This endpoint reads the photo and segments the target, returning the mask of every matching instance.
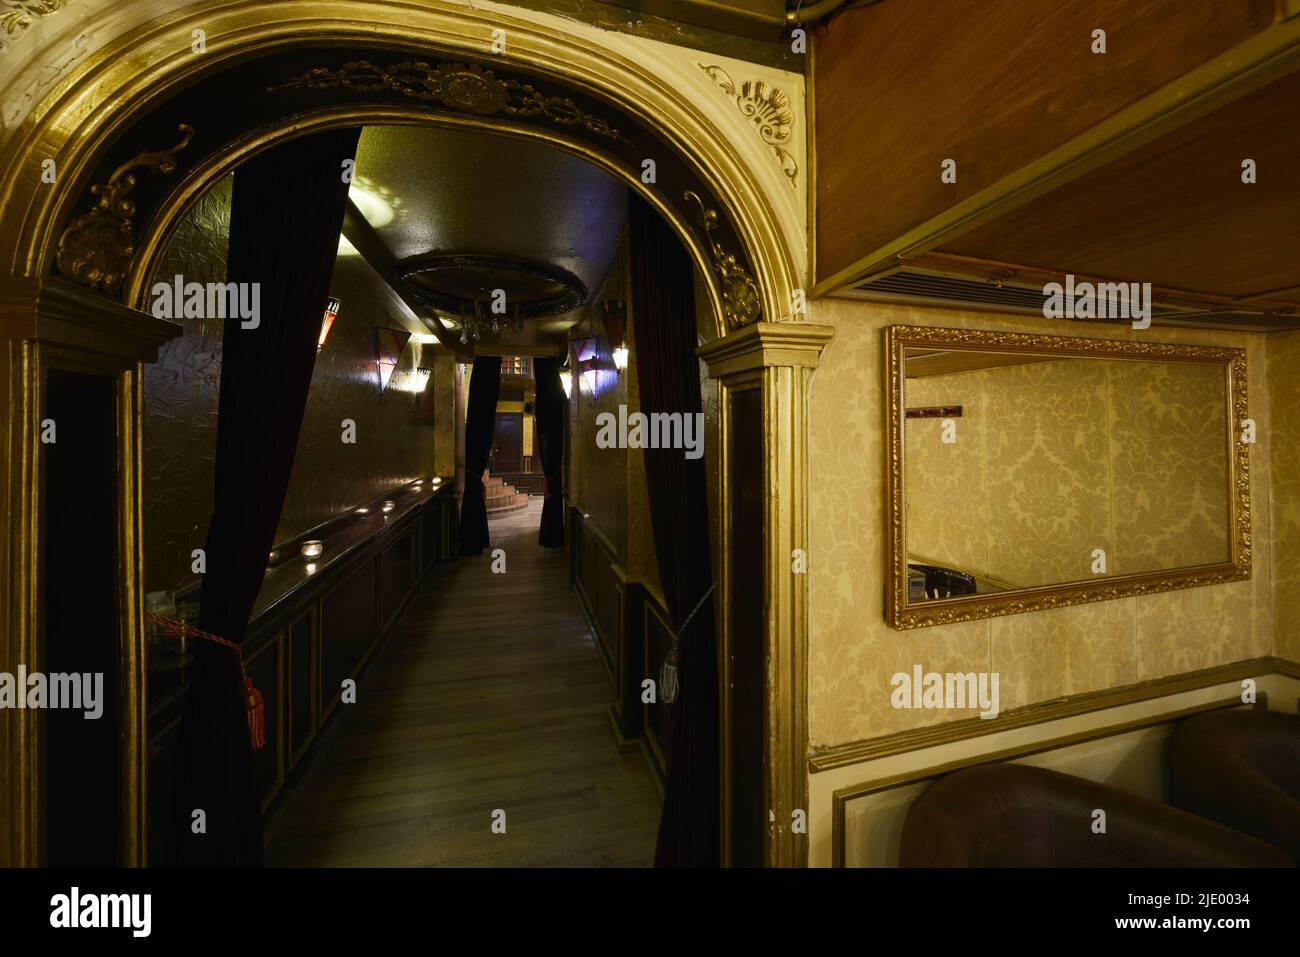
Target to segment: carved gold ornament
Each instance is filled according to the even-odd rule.
[[[705,230],[709,240],[713,259],[713,265],[721,280],[724,317],[729,326],[735,328],[754,322],[759,318],[762,308],[756,283],[733,254],[726,252],[712,235],[718,224],[718,213],[714,210],[706,208],[700,197],[694,191],[685,191],[684,198],[697,204],[701,210]]]
[[[136,250],[133,222],[136,206],[130,195],[137,184],[135,169],[152,169],[165,176],[176,171],[175,155],[189,145],[195,132],[191,125],[182,123],[178,128],[182,135],[180,142],[169,150],[142,153],[117,167],[105,183],[90,186],[90,193],[98,198],[96,205],[88,212],[69,223],[59,241],[55,260],[62,273],[75,281],[113,295],[117,293]]]
[[[391,91],[400,95],[428,102],[437,102],[453,110],[484,116],[500,113],[521,117],[542,117],[562,126],[583,128],[600,136],[620,140],[623,136],[605,121],[580,109],[571,98],[544,95],[530,84],[496,76],[492,71],[473,64],[459,63],[432,64],[422,61],[404,61],[385,68],[364,60],[346,62],[340,68],[316,67],[280,85],[268,87],[267,91],[298,88],[323,90],[341,88],[361,92]]]
[[[699,67],[721,91],[734,100],[742,115],[755,126],[761,138],[778,159],[783,173],[793,186],[797,185],[798,165],[794,157],[786,148],[793,134],[795,118],[787,94],[761,80],[744,82],[738,86],[727,72],[719,66],[700,63]]]
[[[13,39],[28,29],[36,19],[50,16],[64,7],[67,0],[0,0],[0,52],[6,52],[6,40]]]

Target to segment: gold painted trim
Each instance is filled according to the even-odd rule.
[[[119,587],[121,694],[122,749],[121,754],[121,859],[124,867],[147,867],[148,725],[147,665],[142,601],[143,537],[143,478],[144,362],[138,360],[130,369],[118,373],[117,426],[119,502],[118,513],[120,582]]]
[[[0,648],[4,669],[13,672],[21,662],[34,671],[44,669],[40,652],[39,547],[39,515],[41,492],[39,424],[44,403],[44,383],[41,373],[44,349],[38,342],[0,340],[0,356],[4,375],[0,382],[0,428],[0,508],[6,533],[0,544]],[[0,866],[38,866],[43,856],[39,815],[42,766],[39,712],[25,709],[9,712],[0,724],[0,776],[4,783],[2,822],[0,826]]]
[[[731,415],[730,391],[761,387],[764,446],[764,653],[769,679],[765,692],[764,735],[768,757],[764,770],[764,805],[769,813],[764,848],[766,866],[807,866],[808,834],[792,832],[792,811],[808,809],[808,776],[806,772],[808,729],[808,576],[791,573],[791,550],[808,547],[809,450],[807,405],[812,374],[834,329],[814,324],[758,322],[696,349],[712,377],[720,381],[726,419]],[[719,645],[729,654],[732,626],[727,622]],[[730,571],[724,567],[722,581],[728,584]],[[723,503],[729,516],[730,498]]]
[[[1275,674],[1300,678],[1300,665],[1276,658],[1259,658],[1122,686],[1079,694],[1026,706],[989,719],[975,717],[956,720],[820,749],[808,758],[808,773],[816,774],[891,756],[974,739],[984,736],[1202,689],[1224,683]]]
[[[1292,18],[1276,24],[1178,78],[991,185],[824,278],[818,277],[811,294],[814,299],[853,285],[885,268],[935,249],[980,226],[998,218],[1276,80],[1300,67],[1300,20]]]
[[[939,327],[889,326],[884,331],[884,403],[887,552],[884,605],[886,622],[895,629],[907,629],[1001,616],[1248,579],[1252,568],[1252,533],[1250,513],[1249,446],[1237,440],[1239,423],[1248,416],[1245,350],[1142,340],[1115,340]],[[929,346],[1040,355],[1051,358],[1082,357],[1209,363],[1223,363],[1227,377],[1225,442],[1229,451],[1230,561],[1221,563],[1108,577],[1103,579],[1034,587],[1011,592],[961,596],[912,605],[908,601],[905,482],[903,393],[904,381],[903,357],[907,346]]]
[[[1244,706],[1239,696],[1119,723],[1008,748],[986,754],[969,756],[940,765],[897,774],[834,791],[832,797],[832,868],[846,868],[847,803],[871,794],[932,780],[961,769],[984,764],[1002,763],[1016,759],[1175,722],[1196,714]],[[1267,700],[1261,696],[1260,705]]]

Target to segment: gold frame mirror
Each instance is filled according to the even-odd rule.
[[[1132,340],[1119,340],[933,327],[893,326],[884,329],[886,446],[886,516],[887,536],[885,618],[892,628],[906,629],[1006,615],[1246,579],[1251,575],[1249,453],[1246,355],[1243,349]],[[1068,359],[1108,359],[1115,376],[1153,369],[1158,380],[1174,378],[1151,364],[1196,363],[1199,388],[1216,390],[1220,370],[1223,384],[1223,419],[1218,418],[1217,400],[1211,400],[1211,416],[1189,416],[1201,424],[1199,442],[1213,446],[1222,424],[1222,460],[1209,468],[1226,483],[1226,507],[1206,506],[1216,517],[1215,530],[1222,538],[1223,560],[1126,572],[1122,562],[1108,572],[1105,549],[1093,549],[1090,573],[1097,577],[1021,586],[995,576],[992,568],[958,571],[933,564],[945,556],[909,554],[908,422],[922,423],[936,434],[925,438],[954,442],[963,411],[954,401],[910,409],[907,390],[909,356],[914,374],[952,379],[960,373],[1002,371]],[[1108,448],[1118,422],[1108,413],[1104,426],[1073,426],[1067,443],[1072,449],[1085,443],[1084,433],[1100,435]],[[1009,488],[1015,482],[989,479],[984,486]],[[937,587],[950,578],[963,586],[952,589]],[[984,429],[997,418],[984,408]],[[1143,421],[1147,434],[1137,441],[1148,442],[1152,421]],[[1124,394],[1108,382],[1104,395]],[[918,576],[923,578],[919,597],[915,587]],[[1075,568],[1084,558],[1070,555]],[[916,372],[922,362],[928,363],[924,374]],[[1107,494],[1116,495],[1113,477]],[[1048,499],[1061,489],[1048,487]],[[1129,368],[1127,362],[1149,364]]]

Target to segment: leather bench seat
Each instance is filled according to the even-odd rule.
[[[1014,764],[986,764],[963,769],[937,780],[913,803],[904,821],[899,864],[912,867],[1226,867],[1291,866],[1287,855],[1267,843],[1181,810],[1088,780],[1040,768]],[[1094,809],[1105,810],[1105,834],[1093,833]]]
[[[1233,710],[1210,712],[1183,720],[1175,730],[1170,742],[1171,799],[1178,806],[1279,847],[1300,864],[1300,716],[1271,711]]]

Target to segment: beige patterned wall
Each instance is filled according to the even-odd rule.
[[[1225,380],[1223,366],[1093,359],[1062,359],[907,380],[907,406],[963,406],[953,443],[943,442],[941,418],[905,421],[909,554],[1023,588],[1092,578],[1093,549],[1105,549],[1109,576],[1229,561]]]
[[[1271,399],[1273,507],[1274,521],[1274,605],[1277,636],[1275,653],[1294,662],[1300,662],[1300,370],[1300,331],[1270,335],[1267,340],[1268,378]]]
[[[982,313],[826,300],[812,304],[811,321],[832,324],[836,330],[813,380],[810,404],[810,622],[809,677],[810,741],[813,747],[826,747],[973,715],[972,711],[896,710],[890,706],[891,676],[921,663],[926,671],[998,671],[1002,710],[1274,653],[1268,408],[1263,335],[1153,328],[1146,331]],[[883,617],[884,564],[881,333],[891,323],[1012,330],[1110,338],[1146,338],[1247,348],[1250,412],[1259,424],[1260,440],[1252,450],[1253,577],[1246,581],[965,623],[901,631],[888,628]]]
[[[433,473],[449,474],[454,447],[448,404],[438,427],[435,412],[412,392],[391,386],[381,397],[375,378],[373,326],[380,324],[402,327],[391,292],[359,257],[344,257],[338,263],[331,292],[344,303],[323,351],[319,354],[277,540],[293,536],[401,482]],[[158,362],[144,369],[144,501],[145,591],[173,589],[191,580],[190,551],[204,544],[211,508],[223,323],[185,319],[183,335],[162,347]],[[158,272],[159,278],[182,274],[187,281],[224,281],[231,181],[227,176],[202,198],[173,236]],[[434,367],[435,402],[451,393],[450,365],[439,349],[408,342],[395,377],[422,365]],[[358,444],[345,446],[340,440],[343,417],[357,421]]]

